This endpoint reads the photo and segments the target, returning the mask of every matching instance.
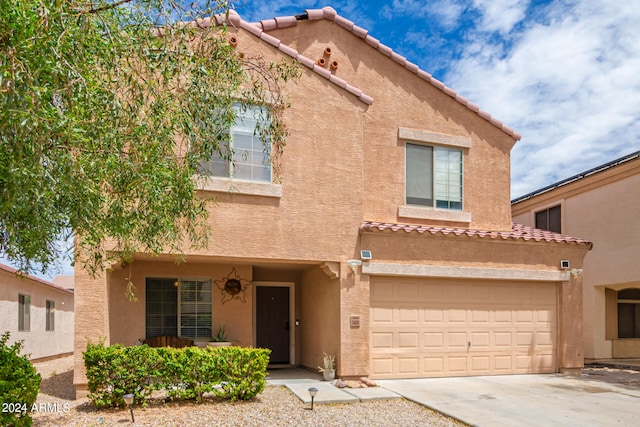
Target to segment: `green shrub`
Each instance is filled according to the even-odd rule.
[[[151,393],[155,390],[165,389],[171,399],[194,399],[200,403],[205,393],[214,392],[218,395],[231,400],[248,400],[262,392],[266,383],[266,370],[270,350],[238,347],[205,348],[189,347],[180,349],[170,348],[152,348],[145,345],[132,347],[117,345],[106,347],[101,343],[96,345],[88,344],[84,357],[89,390],[89,397],[97,407],[124,405],[122,396],[127,393],[134,393],[136,402],[144,404]]]
[[[156,388],[165,389],[171,398],[194,399],[201,403],[204,393],[212,392],[215,386],[223,380],[214,368],[214,357],[208,348],[187,347],[182,349],[166,348],[160,348],[156,349],[163,361],[162,375],[156,383]]]
[[[247,349],[236,347],[221,347],[214,350],[217,357],[213,358],[213,370],[219,373],[223,380],[221,388],[216,390],[216,394],[233,401],[238,399],[247,401],[263,391],[266,383],[266,371],[269,359],[270,350],[266,349],[250,349],[253,351],[246,351]]]
[[[88,343],[84,356],[88,386],[90,392],[89,397],[97,407],[124,406],[123,395],[130,393],[134,394],[134,402],[144,403],[153,390],[152,379],[158,376],[163,364],[163,362],[155,350],[145,345],[143,346],[125,347],[121,345],[115,345],[107,347],[101,342],[95,345]]]
[[[7,426],[30,426],[32,422],[29,412],[37,397],[41,381],[41,377],[25,355],[20,354],[23,343],[19,341],[10,346],[6,344],[10,336],[9,332],[5,332],[0,338],[0,402],[3,406],[0,415],[0,425]]]

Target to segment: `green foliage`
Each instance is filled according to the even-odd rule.
[[[189,347],[180,349],[168,348],[152,348],[145,345],[132,347],[117,345],[106,347],[101,343],[94,345],[89,342],[84,357],[90,393],[89,397],[97,407],[124,406],[122,396],[127,393],[134,393],[136,403],[145,404],[146,400],[154,390],[165,390],[169,398],[176,399],[194,399],[201,403],[205,393],[212,393],[233,401],[238,399],[249,400],[264,390],[266,382],[266,371],[270,350],[234,347],[208,348]]]
[[[212,341],[217,342],[228,342],[228,339],[225,327],[224,325],[220,324],[218,327],[217,331],[212,337]]]
[[[146,346],[125,347],[121,345],[116,345],[105,347],[103,343],[94,345],[88,344],[84,357],[88,386],[90,393],[89,397],[97,407],[124,406],[123,395],[130,393],[134,394],[134,401],[143,403],[153,390],[149,383],[149,379],[157,376],[163,366],[163,361],[154,349]]]
[[[216,394],[232,401],[239,400],[248,400],[252,398],[263,391],[266,381],[266,371],[269,359],[270,350],[266,349],[252,349],[250,352],[243,348],[237,347],[219,347],[216,356],[212,361],[213,370],[219,373],[223,380],[222,387],[216,390]]]
[[[206,199],[197,197],[194,177],[202,160],[209,160],[214,153],[224,155],[224,147],[229,141],[229,128],[235,119],[233,103],[269,105],[267,125],[255,131],[271,146],[275,166],[287,133],[281,114],[287,104],[281,90],[284,83],[299,72],[290,62],[270,63],[258,55],[245,54],[227,43],[227,26],[198,25],[204,17],[226,10],[226,1],[216,0],[184,10],[176,0],[107,1],[61,0],[1,0],[0,5],[0,249],[24,271],[31,271],[38,262],[44,272],[63,252],[58,243],[73,230],[77,248],[74,258],[91,272],[101,271],[113,261],[128,262],[136,252],[182,252],[187,247],[203,247],[208,240]]]
[[[33,423],[29,415],[32,406],[35,402],[39,391],[41,378],[25,354],[21,356],[22,342],[18,341],[12,345],[7,345],[10,336],[9,332],[5,332],[0,338],[0,403],[11,405],[0,411],[0,425],[7,426],[29,426]]]

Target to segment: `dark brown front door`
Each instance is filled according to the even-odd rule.
[[[270,364],[290,364],[289,346],[290,342],[289,305],[289,287],[258,286],[256,289],[256,340],[257,347],[268,348],[272,350],[270,357]]]

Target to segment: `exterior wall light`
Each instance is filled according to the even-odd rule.
[[[356,269],[357,267],[362,265],[362,261],[357,259],[349,259],[351,260],[347,260],[346,263],[352,270],[354,274],[356,273]]]

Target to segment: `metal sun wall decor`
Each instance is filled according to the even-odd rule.
[[[221,290],[222,296],[222,302],[223,304],[230,300],[237,299],[246,304],[246,297],[245,292],[247,287],[251,285],[251,282],[238,276],[235,266],[228,275],[218,280],[214,280],[216,287]]]

